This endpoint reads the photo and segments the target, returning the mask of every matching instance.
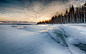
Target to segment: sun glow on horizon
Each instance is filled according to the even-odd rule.
[[[33,3],[33,0],[31,0],[32,2],[28,1],[30,0],[26,1],[23,1],[21,0],[21,2],[19,1],[13,0],[15,1],[5,0],[11,3],[2,3],[4,2],[0,3],[0,21],[26,21],[37,22],[41,21],[50,20],[50,18],[56,14],[57,12],[60,13],[64,13],[65,9],[69,7],[69,4],[73,4],[75,6],[80,3],[78,2],[80,1],[73,0],[74,1],[69,0],[65,0],[65,3],[63,0],[61,1],[56,0],[54,1],[50,1],[48,0],[48,2],[43,1],[45,2],[43,2],[39,1],[41,2],[37,1],[34,1]],[[81,0],[80,0],[81,3],[80,4],[83,4],[85,2]]]

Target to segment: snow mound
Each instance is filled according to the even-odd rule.
[[[67,47],[70,48],[69,50],[72,51],[72,54],[73,52],[79,53],[79,54],[82,53],[82,51],[86,51],[85,48],[86,48],[86,36],[85,36],[84,35],[80,33],[80,31],[78,29],[68,26],[67,25],[65,26],[65,25],[59,26],[52,29],[49,29],[48,32],[47,32],[52,39],[58,43],[62,45]],[[80,49],[77,49],[77,47]],[[80,52],[77,52],[77,51],[80,51]],[[82,50],[82,51],[79,50]],[[74,50],[76,50],[74,51]],[[82,46],[81,46],[82,45]],[[80,46],[80,47],[79,46]],[[84,48],[83,48],[84,47]],[[84,53],[83,53],[84,54]]]
[[[48,32],[51,38],[52,38],[57,41],[57,42],[61,44],[65,44],[65,42],[67,42],[71,44],[77,44],[82,43],[86,44],[86,37],[79,32],[80,31],[75,28],[69,27],[71,26],[67,26],[61,25],[63,26],[59,26],[52,29],[49,29]]]

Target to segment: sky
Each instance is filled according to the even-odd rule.
[[[38,22],[44,20],[48,20],[53,16],[56,14],[65,13],[66,8],[68,8],[70,4],[71,6],[73,3],[74,7],[83,5],[85,2],[85,0],[0,0],[0,21],[23,21]]]

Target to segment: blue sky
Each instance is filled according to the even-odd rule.
[[[48,20],[49,19],[58,12],[59,13],[64,13],[67,7],[68,9],[69,5],[69,4],[73,5],[72,4],[76,7],[76,6],[80,6],[84,4],[85,2],[85,0],[0,0],[0,21],[31,21],[36,22],[44,20]]]

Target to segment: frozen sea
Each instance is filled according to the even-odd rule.
[[[0,54],[86,54],[86,24],[56,24],[50,25],[52,24],[41,24],[37,25],[0,25]]]

